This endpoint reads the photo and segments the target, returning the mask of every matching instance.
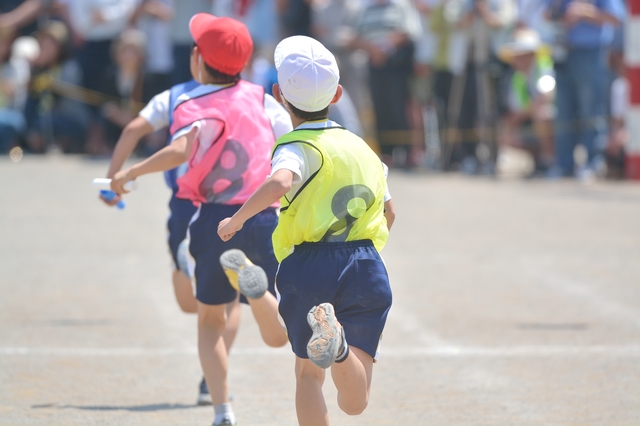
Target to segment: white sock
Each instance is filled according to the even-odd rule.
[[[341,348],[337,357],[336,358],[335,362],[339,363],[344,362],[347,358],[349,354],[349,347],[344,334],[344,330],[343,328],[341,332],[342,336],[342,343]]]
[[[236,423],[235,415],[234,414],[230,403],[225,403],[214,406],[214,414],[215,412],[214,424],[217,424],[221,422],[226,419],[230,420],[232,424]]]

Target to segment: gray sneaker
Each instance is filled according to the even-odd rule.
[[[223,253],[220,258],[220,263],[232,286],[248,298],[255,299],[262,297],[268,288],[268,280],[265,271],[260,267],[252,263],[241,250],[236,249],[232,249]]]
[[[202,406],[208,405],[212,405],[211,397],[204,377],[203,377],[200,383],[199,388],[199,392],[197,401],[197,405]]]
[[[316,365],[324,369],[330,367],[334,362],[343,349],[345,342],[342,328],[335,315],[333,306],[329,303],[323,303],[310,310],[307,316],[307,321],[313,332],[313,334],[307,346],[307,354],[312,362]]]
[[[234,426],[238,423],[233,422],[230,418],[225,416],[225,417],[222,421],[217,423],[215,421],[212,426]]]

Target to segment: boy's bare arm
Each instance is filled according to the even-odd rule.
[[[247,220],[270,206],[284,196],[291,188],[293,180],[293,172],[285,169],[280,169],[273,174],[266,182],[261,185],[234,215],[234,217],[223,219],[218,226],[218,234],[223,241],[227,241],[232,238],[235,233],[241,229]]]
[[[128,192],[123,187],[125,183],[138,177],[143,175],[161,171],[169,170],[182,164],[188,160],[191,152],[191,148],[197,132],[200,129],[195,125],[190,132],[176,139],[169,145],[154,154],[150,157],[136,164],[128,169],[117,172],[112,179],[111,184],[111,189],[119,195]]]
[[[106,178],[112,178],[119,171],[126,160],[131,154],[141,139],[145,136],[153,131],[152,127],[146,120],[141,117],[137,117],[125,127],[115,147],[107,174]],[[117,196],[108,200],[101,194],[100,198],[106,205],[113,206],[121,201],[121,197]]]
[[[389,231],[390,230],[395,220],[395,208],[392,200],[390,199],[384,203],[384,215],[387,221],[387,225]]]
[[[111,178],[119,171],[126,160],[134,150],[142,138],[149,134],[154,130],[150,123],[142,117],[138,116],[125,127],[115,147],[107,174],[106,178]]]

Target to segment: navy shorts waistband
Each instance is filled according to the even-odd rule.
[[[358,240],[342,242],[304,242],[300,244],[295,246],[295,249],[331,249],[333,250],[346,248],[373,247],[373,241],[369,239],[364,239],[362,240]]]

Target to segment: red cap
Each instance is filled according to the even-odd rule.
[[[253,49],[253,43],[249,31],[244,24],[234,19],[225,17],[219,18],[213,15],[205,13],[198,13],[191,18],[189,26],[192,35],[205,63],[215,69],[225,74],[234,75],[242,71],[251,57]]]

